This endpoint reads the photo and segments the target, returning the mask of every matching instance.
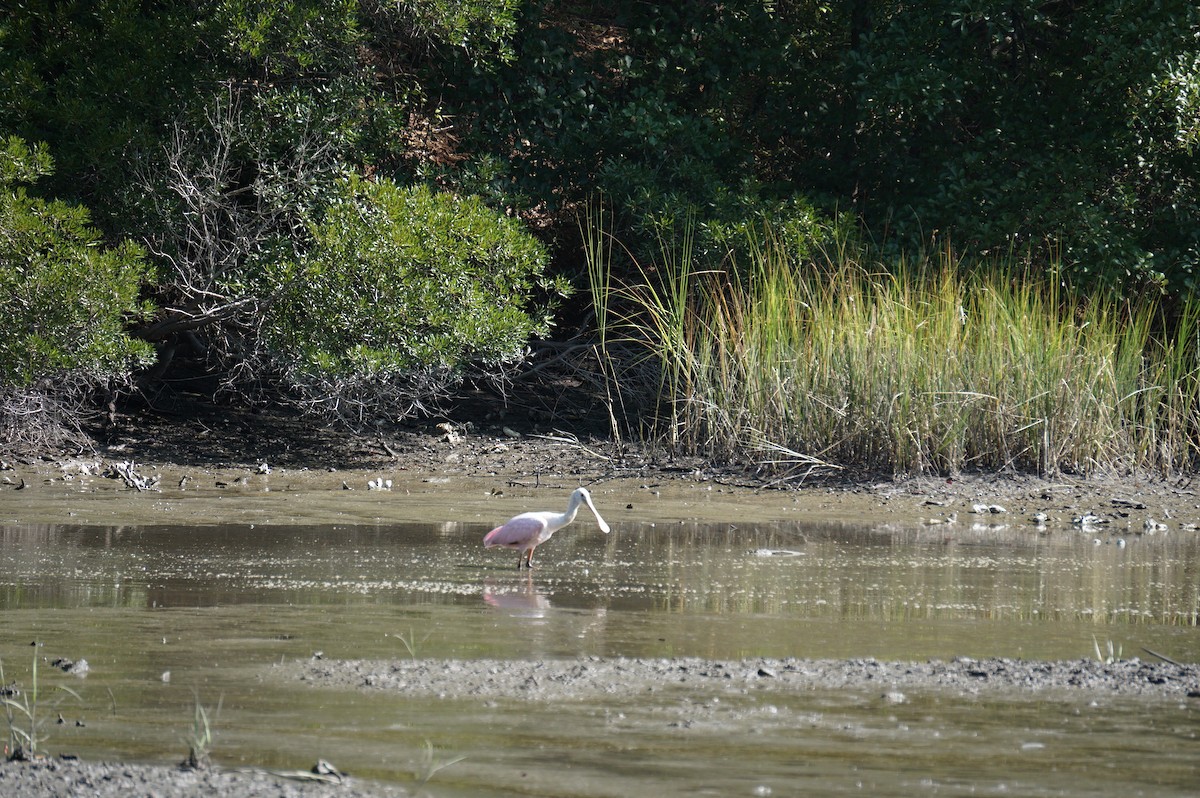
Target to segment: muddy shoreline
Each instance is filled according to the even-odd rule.
[[[481,660],[315,661],[278,666],[276,677],[300,680],[316,688],[345,688],[401,692],[406,695],[454,700],[471,699],[537,701],[549,702],[596,699],[615,694],[627,696],[678,688],[704,692],[852,690],[869,694],[879,690],[888,701],[897,701],[903,690],[944,691],[964,697],[990,691],[1085,695],[1138,696],[1153,699],[1200,699],[1200,665],[1132,659],[1104,662],[1089,659],[1049,662],[1003,658],[935,660],[924,662],[891,662],[872,659],[826,660],[787,658],[761,658],[727,661],[683,657],[650,659],[589,657],[580,659],[523,661]]]
[[[209,523],[391,523],[413,520],[501,520],[525,508],[554,505],[574,485],[588,484],[611,520],[715,520],[731,503],[745,509],[745,520],[849,519],[917,539],[924,536],[1026,540],[1039,535],[1085,535],[1099,544],[1119,544],[1157,537],[1200,534],[1200,497],[1189,479],[1041,479],[1020,475],[960,475],[952,478],[779,480],[747,471],[661,457],[599,439],[498,429],[483,431],[433,426],[387,439],[326,441],[326,450],[299,454],[286,435],[260,448],[189,449],[185,439],[171,447],[129,438],[85,454],[5,462],[0,473],[0,523],[113,525],[162,523],[181,511]],[[914,692],[945,691],[958,695],[1121,697],[1193,703],[1200,700],[1200,665],[1164,662],[1148,656],[1109,663],[962,659],[917,663],[864,660],[747,660],[743,661],[598,659],[515,661],[306,661],[274,666],[267,677],[321,690],[385,690],[429,698],[543,702],[601,699],[612,691],[852,691],[873,700],[898,703]],[[197,772],[159,766],[50,759],[39,763],[0,763],[0,794],[20,798],[67,794],[189,796],[220,794],[301,796],[406,794],[400,787],[359,782],[311,783],[268,773],[213,769]]]
[[[808,691],[845,691],[882,706],[901,705],[917,694],[948,694],[962,697],[1003,696],[1010,700],[1056,700],[1074,704],[1132,697],[1149,707],[1158,702],[1195,702],[1200,700],[1200,665],[1130,659],[1105,663],[1095,660],[1044,662],[1000,658],[915,662],[883,662],[872,659],[818,660],[757,658],[730,662],[692,658],[637,659],[589,657],[575,660],[504,661],[484,660],[307,661],[273,666],[271,678],[298,681],[316,689],[388,690],[416,697],[495,703],[602,701],[607,695],[650,696],[679,691],[706,698],[693,704],[682,724],[705,723],[722,696],[752,693],[767,696]],[[408,795],[402,787],[355,780],[351,775],[314,776],[304,773],[210,767],[199,771],[173,767],[49,758],[38,762],[0,762],[0,793],[17,798],[66,795],[115,796],[142,794],[166,798],[217,795],[303,797]]]
[[[738,517],[747,520],[849,520],[887,527],[946,526],[957,538],[1009,529],[1029,534],[1078,527],[1077,519],[1094,518],[1089,527],[1101,540],[1157,533],[1200,533],[1200,485],[1190,476],[1113,474],[1086,478],[1060,474],[1051,480],[1020,473],[971,473],[906,477],[850,473],[832,469],[765,470],[748,463],[718,463],[612,437],[580,420],[565,429],[535,413],[504,412],[481,400],[463,410],[464,416],[382,428],[372,435],[355,435],[277,411],[248,411],[189,402],[172,413],[142,411],[100,431],[90,450],[0,458],[0,523],[151,524],[172,513],[170,502],[181,498],[193,519],[209,523],[380,523],[437,520],[500,521],[526,509],[556,506],[575,486],[586,485],[619,519],[728,521],[729,504],[738,504]]]

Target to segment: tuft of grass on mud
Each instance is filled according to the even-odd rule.
[[[22,692],[15,684],[8,686],[2,660],[0,660],[0,706],[3,710],[8,731],[5,747],[5,758],[12,761],[31,761],[41,757],[40,745],[49,738],[44,729],[47,720],[61,701],[62,695],[48,701],[39,681],[38,666],[38,657],[35,651],[32,662],[29,688]],[[59,685],[53,690],[73,696],[76,700],[80,700],[80,695],[69,687]]]
[[[211,764],[211,752],[214,736],[208,710],[202,705],[198,693],[194,701],[191,727],[183,739],[188,748],[187,756],[180,764],[181,768],[191,770],[202,770],[208,768]],[[223,699],[218,702],[216,714],[219,715]]]

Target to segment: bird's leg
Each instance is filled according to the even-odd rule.
[[[535,548],[531,548],[528,550],[528,554],[526,558],[526,564],[528,569],[531,570],[535,567],[532,564],[532,556]]]

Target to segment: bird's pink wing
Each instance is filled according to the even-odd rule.
[[[485,549],[495,546],[506,546],[521,547],[536,540],[537,536],[541,533],[545,526],[543,521],[535,517],[519,516],[512,519],[503,525],[492,530],[484,538]]]

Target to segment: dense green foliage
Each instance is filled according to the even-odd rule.
[[[940,233],[952,237],[956,245],[977,252],[1052,248],[1053,257],[1079,278],[1097,276],[1119,284],[1134,279],[1170,280],[1175,287],[1193,287],[1200,255],[1198,176],[1193,149],[1200,130],[1200,65],[1197,42],[1200,7],[1190,1],[1058,3],[1006,2],[918,4],[877,10],[844,63],[851,75],[845,109],[854,133],[847,141],[849,173],[829,175],[844,189],[853,178],[864,215],[878,226],[885,218],[904,241]]]
[[[58,166],[55,174],[42,183],[43,192],[86,203],[110,235],[138,234],[125,209],[138,159],[159,146],[168,121],[177,114],[181,100],[198,89],[196,84],[211,77],[195,56],[202,46],[191,3],[161,3],[150,7],[127,0],[99,0],[95,2],[53,2],[30,0],[0,15],[0,133],[17,134],[29,142],[47,142]]]
[[[1198,175],[1194,149],[1200,134],[1199,8],[1190,1],[1066,3],[941,0],[917,5],[871,0],[833,4],[739,0],[716,4],[594,3],[558,0],[389,3],[311,1],[142,4],[104,0],[98,3],[28,3],[0,24],[0,127],[51,146],[62,167],[53,191],[90,204],[111,234],[145,234],[137,180],[180,122],[200,130],[214,97],[233,95],[246,114],[232,190],[322,145],[303,187],[312,193],[341,170],[440,180],[524,211],[557,214],[573,230],[568,210],[597,191],[616,205],[627,245],[643,255],[685,214],[696,218],[698,251],[718,259],[741,244],[732,232],[759,218],[805,226],[811,208],[854,213],[877,243],[920,248],[937,236],[976,253],[1032,252],[1084,283],[1099,279],[1129,287],[1162,280],[1173,291],[1192,287],[1197,254]]]
[[[54,380],[87,381],[97,384],[126,375],[131,368],[148,363],[154,355],[148,343],[131,338],[126,331],[128,322],[146,315],[151,310],[139,300],[139,290],[151,272],[142,249],[130,241],[106,249],[85,208],[61,202],[49,202],[28,196],[25,186],[52,172],[52,163],[44,147],[31,148],[15,137],[8,139],[0,150],[0,318],[5,319],[5,333],[0,338],[0,385],[6,388],[28,388]]]
[[[967,6],[953,0],[918,5],[864,0],[833,5],[735,0],[722,4],[564,3],[533,3],[545,16],[520,29],[514,66],[459,84],[460,114],[478,116],[470,144],[479,164],[510,163],[510,180],[498,185],[538,201],[568,202],[598,188],[626,214],[623,241],[641,255],[661,232],[661,223],[694,213],[699,227],[695,248],[721,255],[719,230],[750,216],[776,217],[800,194],[831,210],[854,211],[877,243],[919,249],[939,237],[973,253],[1033,252],[1042,263],[1058,263],[1083,284],[1098,279],[1127,286],[1164,281],[1173,290],[1192,288],[1197,260],[1198,166],[1193,150],[1200,132],[1200,69],[1196,46],[1200,9],[1186,0],[1146,3],[1112,0],[1097,3],[989,2]],[[708,229],[719,231],[710,247]]]
[[[482,74],[471,69],[452,76],[449,97],[455,115],[471,120],[464,146],[471,156],[459,174],[465,184],[481,191],[491,189],[517,205],[544,205],[553,213],[600,193],[616,205],[626,245],[641,256],[655,250],[661,237],[673,238],[681,220],[694,217],[698,233],[695,247],[716,263],[745,242],[738,234],[747,226],[771,219],[780,230],[791,226],[805,241],[816,233],[805,182],[782,182],[765,161],[775,143],[763,139],[778,133],[763,97],[797,66],[789,61],[792,35],[801,35],[759,1],[724,4],[653,4],[630,2],[603,4],[532,2],[513,44],[517,57],[511,65]]]
[[[378,413],[395,415],[442,382],[426,375],[508,363],[529,337],[547,334],[551,299],[564,288],[542,270],[580,274],[577,216],[598,195],[607,201],[626,259],[612,264],[625,277],[686,246],[690,263],[740,279],[770,234],[797,271],[856,237],[893,266],[935,245],[1087,290],[1106,285],[1124,297],[1166,293],[1176,308],[1195,287],[1200,256],[1200,6],[1189,0],[1098,0],[1094,2],[849,0],[843,3],[752,0],[684,4],[579,0],[325,0],[27,1],[0,17],[0,133],[47,144],[60,168],[30,190],[87,208],[108,242],[138,241],[155,266],[152,323],[124,315],[127,330],[164,354],[189,350],[233,389],[248,392],[274,380],[334,407],[365,382],[379,383]],[[549,248],[545,262],[503,216],[528,221]],[[511,244],[463,256],[458,235],[486,242],[501,234]],[[423,249],[396,241],[415,233],[430,236]],[[412,379],[409,390],[395,388],[405,370]]]
[[[436,370],[459,375],[468,365],[505,363],[523,352],[530,336],[546,333],[550,299],[564,288],[555,282],[540,293],[526,289],[540,280],[546,257],[533,237],[472,199],[413,192],[408,206],[383,212],[383,221],[354,225],[343,187],[352,176],[368,174],[380,182],[372,203],[399,203],[386,175],[404,173],[413,117],[433,114],[418,72],[449,48],[481,71],[508,58],[517,5],[511,0],[479,0],[467,3],[252,2],[144,4],[106,0],[99,3],[30,3],[0,23],[0,128],[20,131],[50,145],[69,167],[47,191],[91,203],[111,234],[139,237],[162,267],[152,296],[160,308],[153,322],[132,328],[138,337],[161,344],[164,369],[173,355],[186,352],[225,374],[228,389],[256,392],[276,374],[305,375],[304,383],[329,389],[319,407],[334,406],[361,381],[380,383],[374,413],[395,415],[434,386],[422,377],[407,391],[379,377],[408,369],[416,378]],[[397,252],[370,251],[369,236],[397,234],[403,225],[432,234],[426,246],[398,262],[384,261]],[[470,269],[486,269],[492,283],[473,292],[445,290],[469,282]],[[366,268],[385,283],[350,278],[354,268]]]
[[[547,259],[544,247],[523,230],[516,220],[499,217],[476,199],[434,193],[424,187],[402,189],[387,181],[372,183],[356,179],[345,183],[343,196],[325,210],[312,229],[313,244],[301,260],[266,258],[254,276],[258,294],[273,297],[261,321],[269,351],[291,386],[318,397],[328,395],[331,381],[347,380],[374,385],[425,374],[430,391],[472,359],[496,364],[519,359],[529,338],[547,333],[549,318],[532,318],[525,309],[534,291],[565,293],[568,286],[542,279]]]

